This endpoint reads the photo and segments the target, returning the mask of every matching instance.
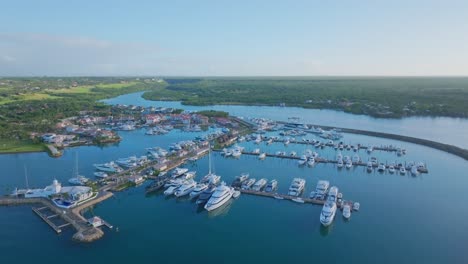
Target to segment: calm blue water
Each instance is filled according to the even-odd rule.
[[[279,180],[279,191],[284,193],[293,177],[302,177],[307,180],[306,193],[313,189],[319,179],[326,179],[339,187],[345,198],[361,202],[361,211],[353,214],[349,223],[343,220],[340,211],[331,227],[323,229],[319,222],[320,207],[245,195],[218,211],[208,213],[186,199],[167,198],[159,194],[144,196],[144,185],[118,193],[112,198],[100,204],[86,214],[101,216],[119,229],[119,232],[107,230],[103,239],[91,244],[78,244],[71,240],[72,230],[58,236],[27,207],[0,207],[0,247],[2,254],[1,260],[25,263],[52,256],[68,263],[80,263],[84,260],[101,261],[163,262],[250,263],[258,262],[287,263],[336,262],[361,263],[465,263],[468,256],[464,248],[468,241],[468,212],[465,205],[464,193],[468,186],[468,163],[460,158],[426,147],[390,140],[345,134],[344,142],[382,145],[391,144],[402,146],[409,151],[403,158],[387,152],[372,152],[381,161],[425,161],[430,172],[416,177],[364,172],[364,168],[338,169],[330,164],[317,164],[314,168],[298,167],[296,161],[267,158],[263,162],[252,156],[243,155],[240,159],[226,159],[213,152],[214,169],[229,183],[241,172],[249,172],[252,177]],[[103,148],[93,147],[81,147],[68,150],[62,158],[54,159],[42,153],[7,155],[0,156],[2,171],[0,178],[0,189],[3,194],[14,187],[24,185],[23,165],[27,165],[30,185],[43,186],[55,178],[63,182],[70,177],[75,155],[78,152],[80,173],[90,176],[93,171],[92,164],[127,156],[144,154],[144,148],[154,146],[166,146],[175,141],[192,138],[199,134],[174,131],[165,136],[145,136],[143,131],[122,132],[124,140],[118,145]],[[259,148],[270,153],[279,150],[302,152],[307,148],[303,145],[255,145],[251,142],[243,142],[246,149]],[[199,178],[208,172],[208,161],[205,157],[187,167],[197,171]],[[316,150],[322,156],[332,158],[337,154],[334,149]],[[360,150],[361,157],[366,160],[370,155]],[[343,155],[354,155],[352,151],[342,151]]]

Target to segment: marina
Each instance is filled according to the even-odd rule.
[[[402,214],[411,215],[432,212],[425,204],[414,205],[412,194],[417,193],[428,201],[427,205],[440,207],[440,202],[433,199],[431,185],[440,186],[437,176],[452,168],[439,162],[438,157],[448,158],[443,154],[416,145],[349,134],[345,134],[342,142],[361,142],[366,146],[374,146],[370,156],[364,148],[357,151],[362,160],[375,156],[378,162],[371,165],[375,175],[380,175],[377,170],[382,161],[386,166],[386,173],[382,173],[382,177],[371,177],[365,171],[366,167],[353,160],[353,169],[346,169],[345,162],[342,169],[336,169],[338,152],[332,147],[316,148],[310,144],[295,144],[291,137],[286,148],[283,142],[273,142],[268,145],[263,141],[258,145],[253,141],[236,142],[244,135],[239,135],[232,143],[244,147],[238,158],[226,158],[221,155],[222,148],[230,148],[234,145],[226,145],[211,152],[217,174],[223,176],[221,180],[230,183],[239,175],[246,173],[256,181],[265,178],[268,182],[277,179],[277,191],[267,192],[267,185],[262,191],[238,190],[241,195],[212,211],[208,211],[196,202],[198,197],[190,199],[189,195],[182,197],[166,197],[162,195],[163,187],[159,181],[170,178],[172,169],[179,167],[198,172],[193,180],[200,181],[208,170],[208,147],[203,155],[197,155],[196,151],[170,160],[162,166],[156,160],[115,173],[108,173],[107,177],[98,177],[94,179],[108,183],[99,187],[98,198],[92,200],[93,205],[73,208],[65,214],[82,224],[77,228],[84,228],[107,243],[115,245],[122,239],[138,240],[138,232],[125,231],[130,229],[139,230],[142,225],[168,224],[190,234],[194,231],[189,228],[195,221],[199,229],[207,233],[208,227],[202,223],[209,221],[211,230],[221,233],[231,226],[241,225],[246,226],[252,223],[263,223],[265,233],[273,228],[282,236],[289,236],[294,242],[299,239],[314,243],[326,243],[323,237],[333,238],[345,234],[353,234],[353,241],[345,239],[346,243],[361,243],[371,250],[378,252],[379,248],[365,242],[361,237],[362,232],[372,237],[379,232],[380,228],[391,229],[398,224],[381,218],[380,208],[391,208],[397,200]],[[159,136],[145,136],[145,130],[122,131],[124,138],[120,145],[101,149],[93,148],[76,148],[80,153],[80,174],[90,177],[96,172],[93,164],[102,164],[122,158],[145,155],[145,149],[157,146],[168,150],[172,144],[181,140],[190,140],[199,135],[175,131]],[[314,191],[319,180],[326,180],[337,186],[344,195],[342,204],[338,203],[333,223],[326,227],[318,220],[326,200],[310,199],[310,193]],[[415,178],[408,169],[403,175],[397,168],[399,163],[405,164],[405,160],[421,160],[430,165],[430,174],[422,173]],[[91,228],[88,220],[96,215],[102,215],[120,229],[113,228],[114,232]],[[287,196],[289,185],[295,176],[307,180],[302,196]],[[50,159],[55,161],[66,160],[63,166],[57,162],[49,167],[69,171],[74,165],[74,156],[67,149],[60,159]],[[170,241],[160,244],[153,239],[160,236],[171,237],[169,230],[145,230],[159,246],[168,250],[176,245]],[[52,180],[50,176],[41,182],[34,175],[56,175],[37,165],[29,177],[36,180],[34,185],[45,186]],[[298,162],[307,147],[320,155],[314,158],[315,164],[299,166]],[[123,189],[117,188],[125,183],[126,179],[142,174],[148,180],[137,186]],[[377,146],[402,146],[408,151],[404,158],[398,158],[395,151],[378,151]],[[78,229],[71,224],[62,228],[62,240],[71,237],[77,238]],[[40,226],[46,227],[43,236],[46,241],[54,238],[50,234],[50,228],[42,219],[34,232],[42,232]],[[406,223],[417,229],[424,225],[415,217],[406,219]],[[22,166],[17,180],[8,186],[24,186]],[[354,203],[350,199],[360,202],[363,206],[357,214],[352,210]],[[460,177],[460,165],[453,162],[449,165],[457,168],[451,177]],[[196,241],[205,245],[215,246],[201,235]],[[150,169],[161,169],[161,176],[147,174]],[[110,255],[97,243],[96,249],[105,257]],[[61,182],[66,182],[71,173],[57,176]],[[390,165],[396,169],[395,174],[403,177],[390,177]],[[407,235],[387,235],[390,239],[399,240]],[[49,159],[43,160],[39,154],[31,154],[42,163],[46,164]],[[349,206],[353,215],[346,218],[345,205]],[[354,152],[344,149],[342,155],[352,157]],[[239,231],[233,237],[250,236],[245,232]],[[457,189],[449,180],[441,184]],[[435,214],[429,214],[433,219],[444,222]],[[55,216],[49,219],[54,222],[61,216]],[[420,245],[429,246],[423,241],[418,239]],[[306,252],[307,248],[299,246],[302,252]],[[245,245],[256,246],[247,240]],[[287,155],[276,155],[279,150]],[[11,208],[0,208],[5,213]],[[263,152],[265,160],[258,159]],[[318,246],[322,250],[328,252],[326,247]],[[333,246],[328,250],[341,250]],[[67,230],[74,230],[70,237]],[[411,248],[411,244],[403,243],[406,247]],[[136,255],[143,253],[136,248]],[[103,194],[110,197],[101,200]],[[300,252],[300,260],[306,257]],[[7,170],[13,171],[5,162]],[[292,260],[289,254],[285,260]],[[152,195],[142,195],[149,191]],[[259,235],[254,230],[251,235]],[[290,226],[283,223],[295,223]],[[189,260],[181,257],[177,260]],[[112,196],[118,199],[107,199]],[[32,212],[29,206],[26,211]],[[140,217],[136,222],[134,217]],[[464,225],[456,220],[458,225]]]

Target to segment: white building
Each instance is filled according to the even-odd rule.
[[[62,187],[60,183],[55,179],[51,185],[47,186],[43,189],[34,189],[18,190],[14,192],[14,195],[20,195],[24,194],[25,198],[37,198],[41,197],[44,198],[48,198],[53,195],[62,194],[68,194],[71,200],[78,202],[85,200],[92,197],[93,193],[91,187],[81,186],[69,186],[71,187],[66,186]]]

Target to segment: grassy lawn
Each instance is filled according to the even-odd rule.
[[[32,93],[28,94],[25,94],[12,96],[4,99],[0,99],[0,105],[3,104],[14,102],[26,101],[33,100],[55,99],[59,98],[59,97],[44,93]]]
[[[120,89],[134,85],[135,85],[139,82],[129,82],[127,83],[103,84],[93,85],[87,85],[74,87],[66,89],[48,90],[49,93],[54,94],[59,94],[63,93],[68,94],[77,94],[94,93],[93,89],[97,88],[100,89]]]
[[[45,146],[41,143],[34,143],[30,141],[21,141],[7,140],[1,139],[0,142],[0,153],[14,153],[19,152],[17,153],[24,152],[38,152],[43,151],[45,150]]]

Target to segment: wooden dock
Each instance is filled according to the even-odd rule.
[[[300,160],[301,158],[297,156],[284,155],[280,155],[265,153],[266,157],[270,157],[295,160]],[[315,158],[315,163],[323,163],[328,164],[326,163],[336,164],[337,162],[336,160],[332,160],[326,159],[320,157],[316,157],[318,158]],[[247,151],[242,151],[242,154],[255,156],[259,156],[261,154]],[[353,162],[353,166],[357,166],[366,167],[368,163],[360,161],[362,162],[354,163]],[[417,170],[421,173],[428,173],[427,167],[423,169],[419,169]],[[400,166],[396,165],[393,167],[397,170],[401,169],[400,168]],[[379,166],[375,163],[372,167],[376,168]],[[388,164],[385,165],[386,169],[390,168]],[[221,152],[221,150],[215,150],[213,151]],[[400,172],[396,171],[395,174],[399,173]],[[303,166],[307,166],[306,164]]]
[[[322,205],[326,202],[323,200],[319,200],[301,197],[287,195],[285,194],[272,193],[268,192],[249,190],[238,189],[241,193],[246,194],[273,198],[275,199],[275,196],[281,197],[285,200],[292,200],[298,198],[304,199],[304,203],[306,203],[318,205]]]
[[[63,225],[58,226],[53,223],[50,219],[51,218],[58,216],[58,214],[56,214],[49,216],[48,216],[40,211],[47,209],[49,207],[39,207],[41,208],[32,207],[32,211],[34,212],[45,222],[58,234],[62,232],[62,228],[67,226],[71,224],[69,223],[67,223]]]

